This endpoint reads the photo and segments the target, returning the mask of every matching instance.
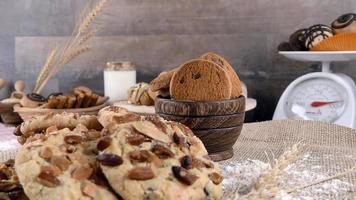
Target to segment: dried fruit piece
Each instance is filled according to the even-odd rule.
[[[181,167],[177,166],[173,166],[172,169],[173,175],[181,182],[187,185],[191,185],[200,177],[196,177],[198,176],[192,174],[187,170]]]
[[[147,180],[151,179],[155,177],[155,175],[151,168],[149,167],[137,167],[129,171],[128,176],[129,179],[136,180]]]
[[[223,177],[219,174],[215,172],[214,172],[210,174],[209,173],[209,178],[213,183],[217,185],[219,184],[223,181]]]
[[[97,193],[97,186],[93,183],[89,181],[86,181],[84,184],[84,186],[82,190],[83,194],[92,198],[95,198]]]
[[[181,166],[186,169],[199,168],[205,168],[203,167],[211,168],[208,164],[203,162],[203,161],[193,157],[186,155],[187,156],[183,156],[180,160]]]
[[[137,146],[141,144],[145,141],[146,137],[140,134],[133,133],[135,134],[132,134],[127,137],[127,141],[129,144]]]
[[[50,148],[46,146],[44,147],[43,147],[39,153],[39,156],[44,159],[47,160],[49,160],[52,156],[53,154],[51,148]]]
[[[149,151],[145,150],[136,150],[138,151],[134,151],[130,152],[129,156],[132,163],[141,162],[145,162],[149,160],[150,156],[150,155]]]
[[[81,180],[89,178],[92,174],[93,172],[93,168],[91,168],[89,164],[85,164],[87,165],[82,165],[78,167],[73,171],[72,176],[74,178],[78,180]]]
[[[64,141],[68,144],[72,144],[73,145],[81,143],[83,139],[81,136],[77,135],[68,135],[64,137]]]
[[[41,171],[38,175],[36,179],[37,181],[38,182],[43,185],[47,187],[55,187],[61,184],[60,183],[60,182],[58,178],[51,173],[51,171]]]
[[[67,158],[66,156],[52,156],[51,161],[50,161],[52,165],[56,166],[62,170],[63,171],[67,170],[69,166],[71,163]]]
[[[160,158],[162,159],[166,159],[172,157],[174,157],[174,153],[169,149],[166,147],[162,145],[157,144],[153,146],[152,151],[155,154]]]
[[[114,154],[110,154],[104,153],[103,154],[99,154],[96,158],[99,163],[105,166],[117,166],[122,164],[123,163],[123,159],[119,156]]]
[[[173,134],[173,139],[174,143],[178,145],[180,147],[186,146],[185,145],[185,141],[184,137],[179,136],[176,132]]]
[[[111,145],[111,141],[112,139],[110,137],[106,136],[104,137],[98,141],[97,145],[97,149],[100,151],[102,151],[107,148]]]

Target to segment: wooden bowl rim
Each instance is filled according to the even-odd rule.
[[[214,104],[223,102],[226,103],[246,100],[246,97],[242,95],[240,97],[232,99],[221,100],[205,101],[193,101],[179,100],[175,100],[170,98],[166,98],[159,95],[155,98],[161,101],[172,102],[174,102],[188,104],[194,105],[195,104]]]
[[[215,130],[216,131],[222,130],[220,131],[225,130],[231,130],[243,128],[244,123],[242,123],[242,124],[234,126],[221,128],[217,128],[201,129],[191,129],[194,133],[194,131],[198,132],[202,132],[213,131]]]

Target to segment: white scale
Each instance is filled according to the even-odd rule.
[[[349,61],[356,60],[356,51],[330,52],[311,52],[281,51],[280,54],[288,58],[301,61],[317,61],[322,63],[322,72],[316,72],[307,74],[300,77],[293,81],[287,88],[282,95],[279,101],[273,117],[274,120],[281,119],[296,119],[313,120],[333,123],[347,127],[356,128],[356,89],[354,81],[348,76],[344,74],[338,74],[330,72],[330,63],[338,61]]]

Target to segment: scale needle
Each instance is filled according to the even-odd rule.
[[[315,101],[310,104],[312,107],[319,107],[327,105],[337,103],[342,102],[344,101],[326,101],[328,102],[320,101]]]

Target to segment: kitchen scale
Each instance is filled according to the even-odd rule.
[[[356,89],[354,81],[348,76],[344,74],[339,74],[333,73],[330,69],[330,63],[340,61],[349,61],[356,60],[356,51],[335,51],[321,52],[281,51],[278,53],[290,59],[302,61],[307,61],[322,62],[322,72],[309,73],[298,78],[291,83],[283,93],[279,101],[273,117],[274,120],[281,119],[296,119],[313,120],[332,123],[352,128],[356,128]]]

